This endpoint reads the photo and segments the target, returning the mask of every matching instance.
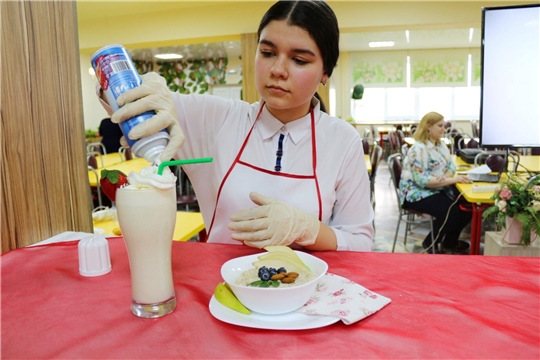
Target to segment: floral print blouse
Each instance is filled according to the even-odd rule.
[[[432,176],[443,176],[448,170],[455,174],[456,170],[454,162],[452,161],[450,152],[445,144],[435,145],[428,140],[427,144],[417,141],[409,150],[403,162],[402,174],[400,182],[400,187],[399,191],[401,203],[403,203],[405,199],[410,202],[415,202],[440,192],[443,188],[427,188],[426,186]]]

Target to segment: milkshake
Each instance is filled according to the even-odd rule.
[[[128,176],[129,185],[116,190],[116,205],[119,224],[122,231],[128,254],[131,274],[132,298],[131,310],[138,317],[153,318],[165,315],[173,311],[177,305],[173,283],[171,258],[172,242],[176,218],[176,191],[175,186],[176,178],[167,167],[162,175],[157,175],[157,166],[150,166],[142,170],[140,174],[132,172]]]

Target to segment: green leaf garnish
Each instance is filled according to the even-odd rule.
[[[248,286],[260,287],[265,288],[272,286],[273,287],[279,287],[280,285],[280,281],[276,280],[269,280],[267,281],[260,280],[250,283]]]
[[[101,172],[101,179],[103,179],[107,178],[111,184],[115,184],[118,182],[119,178],[119,174],[126,176],[122,171],[118,170],[111,170],[103,169]]]

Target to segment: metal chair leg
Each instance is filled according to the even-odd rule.
[[[407,216],[407,220],[406,225],[404,237],[404,247],[406,247],[406,244],[408,233],[410,230],[411,223],[409,221],[413,220],[414,215],[409,213]]]
[[[392,250],[392,254],[394,252],[397,240],[398,233],[401,221],[402,221],[401,214],[400,214],[397,225],[395,234],[394,239]]]
[[[432,249],[432,253],[435,254],[436,252],[436,246],[435,239],[433,231],[433,220],[431,220],[430,223],[430,231],[431,237]]]

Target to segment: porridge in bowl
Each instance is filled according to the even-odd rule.
[[[282,314],[296,310],[305,304],[314,292],[317,285],[328,270],[328,264],[317,257],[301,251],[296,251],[284,246],[266,247],[267,253],[250,255],[232,259],[223,264],[221,270],[221,275],[230,288],[236,298],[247,308],[252,311],[263,314]],[[287,274],[295,273],[299,275],[292,284],[282,283],[281,281],[275,280],[279,285],[275,284],[273,280],[264,280],[260,278],[259,271],[264,265],[267,269],[274,268],[279,275],[280,268],[286,269]],[[250,286],[255,281],[260,283]]]

